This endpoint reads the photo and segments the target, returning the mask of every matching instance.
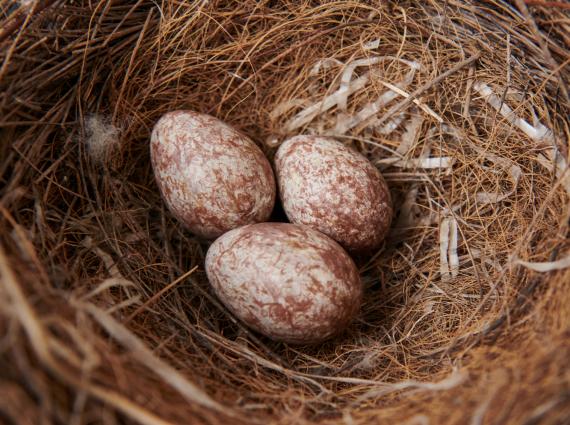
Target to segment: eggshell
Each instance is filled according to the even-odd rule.
[[[270,164],[258,146],[248,138],[214,117],[190,111],[173,111],[162,116],[153,129],[151,137],[151,159],[153,168],[160,191],[166,204],[175,217],[195,234],[206,239],[214,239],[229,230],[244,225],[264,221],[271,215],[276,195],[275,181]]]
[[[373,164],[356,151],[331,138],[315,136],[296,136],[283,143],[278,150],[275,157],[275,165],[279,190],[285,212],[291,222],[307,225],[328,235],[352,252],[364,252],[378,248],[388,231],[392,217],[392,204],[389,190],[383,177]]]
[[[345,328],[358,311],[361,303],[362,288],[357,268],[352,260],[342,247],[325,235],[308,227],[286,223],[260,223],[239,228],[224,234],[211,245],[206,256],[206,273],[217,295],[230,311],[247,325],[273,339],[290,343],[313,343],[325,340]]]

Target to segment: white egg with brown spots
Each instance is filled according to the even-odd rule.
[[[296,136],[284,142],[277,151],[275,158],[275,166],[279,191],[285,212],[291,222],[306,225],[325,233],[351,252],[366,252],[378,248],[388,232],[392,218],[392,204],[389,190],[383,177],[374,165],[358,152],[329,137],[309,136]]]
[[[235,229],[218,238],[209,248],[206,258],[206,271],[209,280],[219,298],[233,314],[251,328],[275,340],[298,344],[316,343],[328,339],[343,330],[359,311],[362,295],[362,287],[358,271],[353,261],[342,247],[325,235],[308,227],[286,223],[260,223]]]
[[[153,129],[151,137],[151,161],[160,192],[172,214],[196,235],[206,239],[214,239],[227,231],[237,227],[267,220],[273,209],[276,194],[275,181],[270,164],[258,146],[251,140],[223,122],[211,116],[191,111],[173,111],[162,116]]]

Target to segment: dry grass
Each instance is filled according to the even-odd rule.
[[[560,2],[478,2],[477,7],[457,0],[381,4],[351,1],[303,2],[56,1],[0,2],[0,422],[29,424],[146,423],[311,423],[352,424],[385,423],[428,424],[445,423],[552,424],[570,421],[570,270],[568,141],[570,137],[570,59],[569,44],[570,12]],[[180,226],[164,208],[152,176],[148,154],[149,131],[163,112],[184,108],[211,113],[251,136],[271,156],[279,142],[294,133],[332,134],[363,152],[385,172],[398,212],[394,228],[384,247],[373,258],[357,258],[368,293],[359,318],[341,337],[316,347],[292,347],[252,334],[227,313],[211,294],[202,265],[206,247]]]

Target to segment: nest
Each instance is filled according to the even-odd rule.
[[[0,1],[0,418],[8,423],[29,424],[146,423],[315,423],[346,424],[389,423],[424,424],[447,423],[560,423],[570,420],[570,274],[568,141],[570,137],[569,7],[561,2],[485,1],[376,2],[248,1],[11,1]],[[371,257],[357,258],[367,294],[359,316],[343,334],[319,346],[291,346],[269,340],[243,327],[213,296],[202,267],[207,246],[183,228],[165,209],[151,172],[148,135],[163,112],[187,108],[215,115],[254,139],[271,157],[279,143],[293,134],[329,134],[361,151],[382,170],[392,192],[397,215],[384,246]]]

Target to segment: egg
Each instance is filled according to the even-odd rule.
[[[353,261],[343,248],[327,236],[306,226],[284,223],[259,223],[235,229],[218,238],[209,248],[206,258],[206,273],[217,296],[232,313],[251,328],[275,340],[296,344],[308,344],[325,340],[343,330],[357,313],[361,304],[362,288],[358,271]]]
[[[303,224],[318,230],[334,239],[351,252],[362,253],[378,248],[388,232],[392,218],[392,204],[389,190],[383,177],[374,165],[358,152],[329,137],[309,136],[302,135],[294,137],[284,142],[279,148],[275,157],[275,167],[279,191],[286,215],[292,223]]]
[[[267,220],[272,211],[276,195],[275,180],[271,166],[261,150],[254,142],[228,125],[211,116],[191,111],[173,111],[162,116],[152,131],[150,147],[152,165],[158,186],[165,203],[174,216],[196,235],[205,239],[214,239],[227,231],[240,226]]]

